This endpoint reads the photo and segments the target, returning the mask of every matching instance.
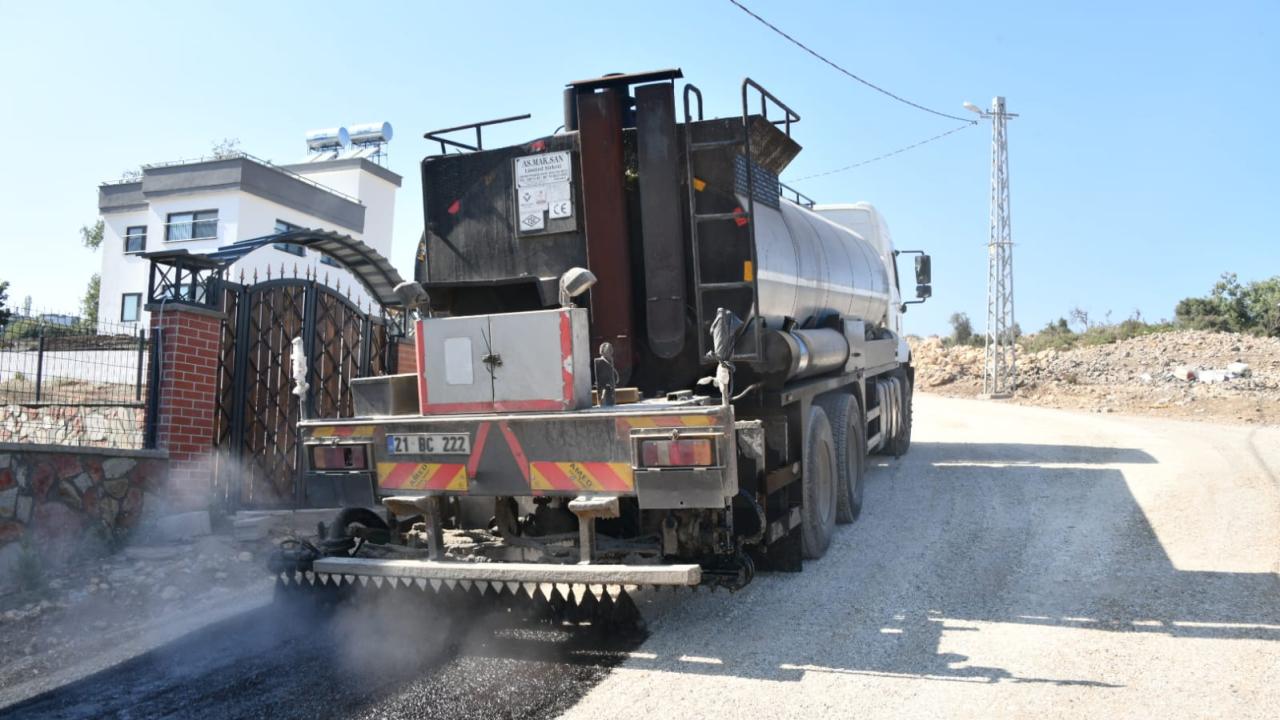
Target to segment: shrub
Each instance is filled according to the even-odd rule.
[[[1207,297],[1192,297],[1181,300],[1175,308],[1176,321],[1180,326],[1199,330],[1245,332],[1280,337],[1280,276],[1242,285],[1234,273],[1224,273]]]

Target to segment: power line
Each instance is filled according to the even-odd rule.
[[[776,33],[819,60],[852,79],[878,92],[907,105],[934,115],[960,121],[970,122],[965,118],[956,116],[932,109],[906,99],[887,90],[853,73],[815,51],[780,29],[745,6],[737,0],[728,0],[734,5],[747,14]]]
[[[788,182],[800,182],[811,179],[847,171],[891,157],[940,139],[975,125],[979,122],[975,121],[966,121],[965,124],[931,137],[872,158],[839,168],[790,180]]]

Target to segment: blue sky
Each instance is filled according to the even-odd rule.
[[[199,155],[224,136],[239,138],[244,150],[282,163],[302,157],[304,130],[383,119],[395,125],[389,167],[406,177],[398,201],[393,261],[407,275],[421,224],[417,163],[428,150],[423,130],[531,111],[533,120],[493,131],[487,142],[519,142],[560,125],[560,90],[566,81],[612,72],[679,66],[705,92],[709,114],[734,114],[740,78],[754,77],[802,114],[794,134],[805,148],[782,180],[840,167],[947,130],[957,124],[893,102],[835,73],[721,0],[608,2],[288,3],[73,3],[0,1],[0,136],[7,143],[0,181],[0,279],[11,281],[10,302],[73,309],[100,259],[80,246],[76,229],[96,218],[96,185],[142,163]],[[1178,298],[1207,291],[1221,271],[1236,271],[1245,280],[1280,274],[1280,139],[1280,2],[984,3],[743,1],[763,16],[858,74],[914,101],[960,115],[965,99],[984,107],[999,93],[1021,117],[1010,124],[1017,319],[1029,331],[1077,306],[1118,320],[1139,309],[1145,318],[1169,317]],[[979,327],[984,313],[990,131],[984,124],[880,163],[796,184],[819,202],[872,201],[885,213],[899,247],[926,248],[934,255],[935,298],[910,310],[907,323],[914,332],[944,332],[949,313],[965,310]]]

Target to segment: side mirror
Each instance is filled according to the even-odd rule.
[[[920,254],[915,257],[915,273],[917,286],[927,286],[931,284],[931,259],[929,255],[925,254]],[[929,297],[927,294],[920,297]]]
[[[917,297],[922,300],[930,298],[932,293],[931,289],[931,285],[926,283],[927,284],[917,284],[916,291]]]

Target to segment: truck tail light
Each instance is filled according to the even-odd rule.
[[[366,445],[350,445],[324,446],[311,446],[311,464],[313,470],[339,471],[350,470],[364,470],[368,469]]]
[[[714,444],[712,438],[687,438],[683,439],[643,439],[639,441],[640,467],[669,467],[710,466],[714,464]]]

